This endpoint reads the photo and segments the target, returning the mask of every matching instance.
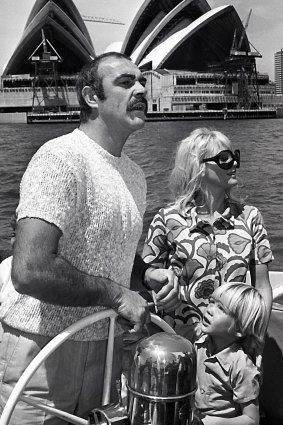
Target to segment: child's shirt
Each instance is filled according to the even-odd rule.
[[[248,402],[257,399],[259,394],[261,379],[261,374],[259,369],[255,365],[251,359],[243,350],[239,343],[234,343],[217,354],[210,355],[210,339],[207,335],[203,335],[195,344],[197,356],[197,390],[195,396],[196,407],[202,414],[229,418],[235,417],[241,414],[240,404]]]

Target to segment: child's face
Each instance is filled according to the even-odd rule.
[[[221,336],[225,337],[225,335],[232,335],[236,333],[236,327],[235,320],[230,314],[220,301],[214,300],[216,299],[211,298],[208,306],[204,314],[202,322],[201,330],[205,333],[210,335]]]

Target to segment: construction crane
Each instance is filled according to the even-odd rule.
[[[126,24],[122,22],[115,19],[101,17],[97,17],[89,16],[82,15],[82,19],[85,21],[96,22],[103,23],[107,23],[119,25],[124,25]]]
[[[257,76],[256,63],[255,58],[261,58],[262,56],[248,40],[249,45],[253,47],[254,51],[242,50],[242,46],[247,30],[252,12],[252,8],[249,12],[245,25],[244,25],[238,41],[237,40],[237,30],[235,29],[229,58],[230,64],[237,76],[238,82],[238,107],[249,109],[253,105],[259,107],[260,103]]]
[[[262,57],[262,56],[254,46],[249,42],[249,43],[253,48],[256,51],[250,52],[252,51],[245,51],[241,50],[242,44],[247,31],[252,11],[252,9],[250,9],[248,17],[244,26],[238,42],[237,41],[237,30],[235,29],[234,33],[233,40],[230,52],[230,56],[245,56],[258,57]]]
[[[245,25],[238,43],[238,49],[240,49],[242,45],[243,40],[247,30],[249,24],[250,16],[251,18],[252,9],[250,9]]]

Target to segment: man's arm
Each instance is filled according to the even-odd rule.
[[[14,248],[12,271],[12,280],[15,288],[19,293],[29,295],[47,303],[69,306],[103,306],[112,308],[120,315],[132,323],[135,331],[140,331],[144,323],[149,320],[149,315],[147,303],[138,293],[125,288],[106,278],[89,275],[80,271],[58,255],[58,244],[62,234],[61,230],[56,226],[39,219],[25,218],[18,222],[16,242]]]

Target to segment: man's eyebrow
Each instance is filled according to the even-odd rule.
[[[133,74],[127,73],[123,73],[125,74],[121,74],[115,78],[114,82],[115,80],[115,82],[120,80],[121,79],[125,78],[129,78],[133,80],[137,79],[135,78],[137,77]]]
[[[121,79],[126,78],[133,80],[133,81],[136,80],[136,76],[137,75],[129,73],[125,73],[120,75],[115,78],[114,82],[119,82]],[[145,77],[144,76],[140,76],[137,80],[141,82],[145,82],[147,81]]]

